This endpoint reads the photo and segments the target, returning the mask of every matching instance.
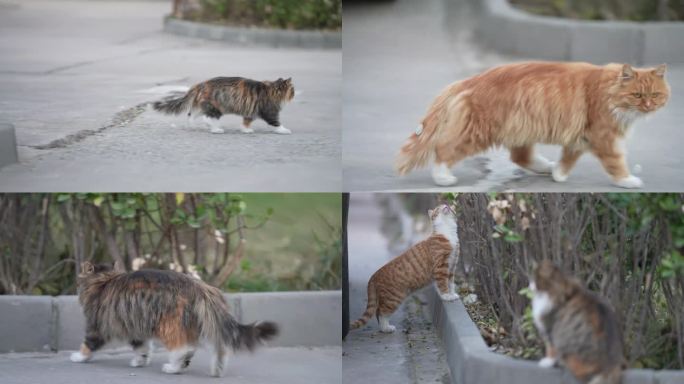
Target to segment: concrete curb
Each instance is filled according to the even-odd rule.
[[[4,166],[12,164],[18,161],[17,145],[16,143],[15,130],[13,124],[4,123],[0,123],[0,169]]]
[[[476,37],[487,46],[504,53],[527,56],[541,59],[575,61],[590,61],[597,64],[612,62],[626,62],[638,65],[648,65],[664,63],[684,63],[684,22],[646,22],[642,23],[622,21],[583,21],[533,15],[514,8],[505,0],[468,0],[480,15],[482,20],[476,25]]]
[[[243,45],[259,45],[273,47],[292,47],[314,49],[342,49],[342,32],[285,30],[258,28],[245,28],[221,26],[176,19],[171,17],[166,17],[164,21],[164,31],[178,35],[231,42]]]
[[[490,351],[484,342],[477,327],[472,321],[461,301],[446,303],[442,302],[434,286],[428,294],[428,303],[434,325],[445,346],[447,357],[453,383],[458,384],[497,383],[518,384],[580,384],[567,371],[560,369],[548,369],[540,368],[535,362],[520,360]],[[622,384],[668,384],[681,383],[684,379],[684,371],[665,370],[661,371],[629,369],[623,376]]]
[[[286,292],[225,294],[233,315],[240,323],[250,323],[261,320],[269,320],[278,323],[280,330],[280,336],[268,344],[272,346],[328,346],[341,345],[337,332],[332,332],[341,328],[341,291],[323,291],[321,292]],[[84,337],[85,321],[77,296],[0,296],[0,353],[13,352],[40,352],[78,349]],[[113,343],[107,347],[116,348],[125,344]]]

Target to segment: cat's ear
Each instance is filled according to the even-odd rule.
[[[661,64],[654,69],[653,68],[652,73],[659,77],[664,77],[667,67],[667,65],[665,64]]]
[[[290,77],[285,80],[285,81],[287,84],[291,84],[292,82],[292,78]]]
[[[633,79],[635,75],[635,73],[632,67],[628,64],[623,64],[622,69],[620,75],[620,80],[624,81]]]
[[[121,261],[116,261],[113,266],[113,270],[116,271],[121,272],[125,272],[125,269]]]
[[[81,268],[82,272],[86,274],[90,274],[94,273],[94,266],[91,262],[87,261],[86,261],[81,264]]]

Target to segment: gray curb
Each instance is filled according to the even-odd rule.
[[[472,321],[461,301],[445,303],[441,301],[435,288],[431,288],[427,296],[430,310],[435,328],[443,341],[447,356],[447,362],[449,366],[453,383],[458,384],[498,383],[515,384],[579,384],[567,371],[560,369],[546,369],[538,367],[535,362],[520,360],[490,351],[484,342],[477,327]],[[684,371],[665,370],[661,371],[629,369],[623,377],[622,384],[671,384],[684,382]]]
[[[243,45],[259,45],[273,47],[292,47],[314,49],[342,49],[342,37],[341,32],[321,31],[309,31],[287,30],[256,28],[243,28],[222,26],[175,19],[167,16],[164,21],[164,31],[178,35],[231,42]]]
[[[15,132],[13,124],[4,123],[0,123],[0,168],[7,165],[15,163],[18,161],[18,157],[17,150]]]
[[[319,292],[286,292],[225,294],[233,315],[241,323],[250,323],[261,320],[275,321],[280,327],[280,335],[268,344],[272,346],[333,346],[342,344],[337,333],[330,330],[341,329],[341,291],[323,291]],[[0,353],[15,352],[40,352],[78,349],[84,337],[85,321],[77,296],[11,296],[0,296]],[[121,347],[124,343],[113,343],[107,347]]]
[[[500,52],[550,60],[589,61],[599,64],[610,62],[626,62],[638,65],[649,65],[663,63],[680,63],[684,61],[684,22],[647,22],[641,23],[621,21],[582,21],[532,15],[512,7],[507,0],[467,0],[477,9],[481,19],[476,28],[476,36],[483,44]]]

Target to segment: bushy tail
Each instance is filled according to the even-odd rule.
[[[153,104],[153,108],[161,113],[177,115],[189,109],[190,105],[189,105],[192,99],[191,95],[192,90],[181,97],[172,98],[168,98],[164,100],[155,102]]]
[[[433,158],[436,146],[440,139],[440,134],[446,130],[448,125],[453,124],[452,118],[457,118],[462,106],[459,95],[462,87],[459,82],[451,85],[440,94],[430,107],[426,115],[416,130],[403,145],[400,151],[395,164],[397,172],[401,175],[405,174],[416,168],[423,167]]]
[[[350,324],[350,329],[356,329],[361,327],[367,323],[375,314],[377,310],[378,304],[377,295],[375,285],[373,281],[371,280],[368,285],[367,291],[368,297],[368,301],[366,310],[360,318],[354,322]]]
[[[255,346],[278,335],[278,326],[272,322],[259,322],[247,325],[239,324],[229,312],[228,306],[219,290],[215,288],[208,288],[204,293],[202,299],[195,302],[194,307],[200,327],[200,334],[216,347],[217,350],[223,350],[224,345],[229,345],[235,350],[242,349],[253,350]]]

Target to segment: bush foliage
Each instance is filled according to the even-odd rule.
[[[604,1],[592,0],[508,0],[515,6],[526,11],[547,16],[563,17],[579,19],[598,20],[657,21],[684,20],[684,0],[608,0]]]

